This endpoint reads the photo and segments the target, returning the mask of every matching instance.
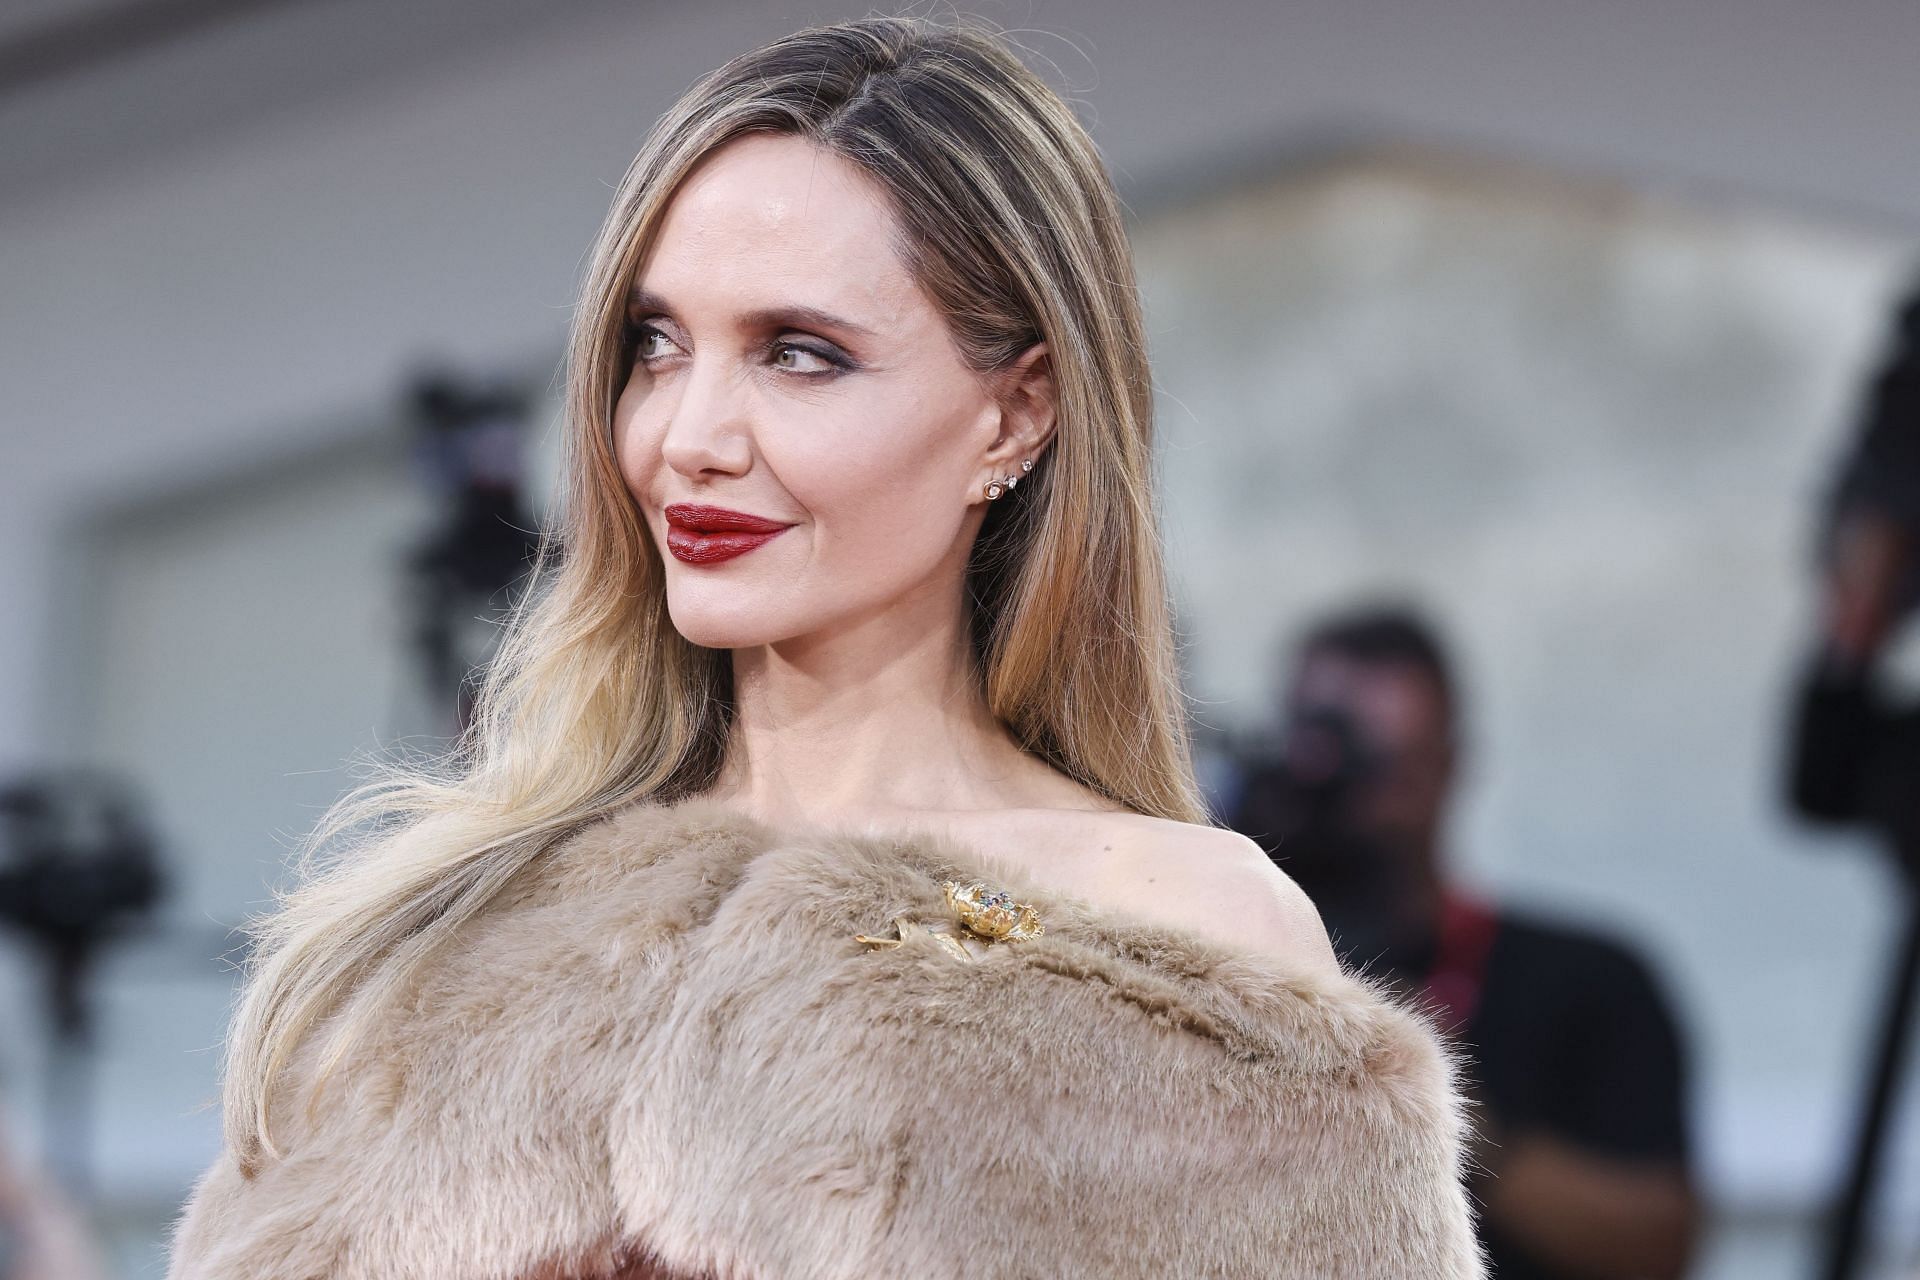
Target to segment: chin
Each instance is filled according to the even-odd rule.
[[[714,649],[740,649],[767,642],[766,632],[746,621],[716,615],[713,611],[704,609],[686,610],[675,608],[669,604],[669,614],[675,631],[692,645]]]
[[[716,649],[738,649],[771,643],[785,638],[795,630],[752,597],[759,593],[741,590],[737,585],[722,592],[668,590],[668,613],[675,630],[687,641],[698,646]]]

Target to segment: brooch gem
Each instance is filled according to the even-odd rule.
[[[1031,940],[1043,936],[1044,928],[1034,907],[1013,900],[1009,893],[978,882],[964,884],[954,881],[944,881],[941,886],[944,898],[963,926],[973,933],[988,940],[1014,942]]]
[[[869,947],[882,950],[898,948],[915,936],[929,936],[937,946],[963,960],[975,960],[995,943],[1028,941],[1042,936],[1044,929],[1037,911],[1031,905],[1014,901],[1008,893],[979,882],[943,881],[942,894],[957,920],[922,924],[902,915],[893,919],[895,937],[856,935],[854,940]]]

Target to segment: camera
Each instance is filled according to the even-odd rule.
[[[1366,807],[1371,794],[1389,778],[1388,754],[1369,738],[1359,718],[1346,706],[1330,701],[1294,707],[1276,746],[1256,756],[1248,767],[1230,825],[1256,840],[1316,905],[1344,964],[1392,972],[1417,968],[1426,939],[1410,936],[1402,921],[1411,860],[1396,848],[1393,833],[1371,820]]]

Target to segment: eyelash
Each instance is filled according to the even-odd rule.
[[[803,371],[790,371],[790,376],[823,380],[856,370],[860,366],[848,356],[835,350],[794,341],[777,339],[766,344],[762,350],[770,362],[780,351],[789,349],[801,352],[827,363],[831,368],[827,370]],[[628,321],[625,326],[625,340],[636,361],[643,361],[647,358],[639,354],[640,344],[649,335],[658,335],[671,341],[670,337],[654,325],[644,321]]]

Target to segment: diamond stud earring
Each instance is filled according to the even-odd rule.
[[[1014,488],[1022,476],[1031,472],[1034,464],[1032,459],[1023,459],[1021,466],[1021,475],[1011,475],[1002,479],[988,482],[985,486],[986,497],[990,500],[997,499]]]

